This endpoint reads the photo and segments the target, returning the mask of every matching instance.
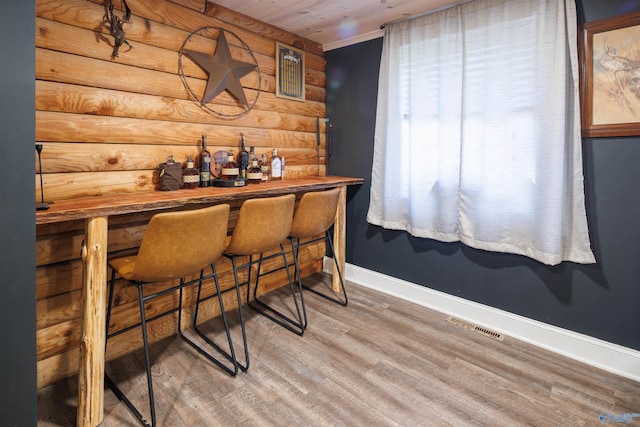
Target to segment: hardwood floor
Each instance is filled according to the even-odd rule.
[[[449,323],[444,314],[353,284],[348,284],[350,303],[346,309],[309,293],[305,293],[310,327],[301,338],[247,308],[245,312],[251,362],[249,371],[232,378],[202,358],[176,336],[152,346],[153,376],[158,424],[164,426],[462,426],[470,425],[513,426],[601,426],[599,415],[604,412],[614,415],[640,412],[640,384],[508,337],[499,341]],[[74,377],[41,389],[38,404],[39,426],[75,426],[77,382]],[[146,382],[141,351],[109,363],[109,370],[128,395],[146,415]],[[137,426],[137,421],[108,389],[105,395],[105,419],[101,426]],[[328,283],[327,277],[317,273],[311,279],[319,286]],[[219,328],[215,319],[210,326]]]

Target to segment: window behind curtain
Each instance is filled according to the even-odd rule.
[[[386,29],[381,65],[369,222],[388,228],[406,230],[416,236],[448,241],[461,241],[476,248],[522,254],[549,264],[556,264],[564,260],[587,263],[595,262],[589,244],[584,203],[577,92],[575,4],[570,0],[477,0],[439,12],[390,26]]]

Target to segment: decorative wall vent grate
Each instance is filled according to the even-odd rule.
[[[447,318],[447,322],[469,330],[471,330],[483,335],[500,341],[504,341],[504,336],[497,332],[493,331],[489,329],[461,319],[450,316]]]

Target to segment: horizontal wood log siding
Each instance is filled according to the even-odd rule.
[[[325,174],[325,123],[321,120],[321,145],[316,144],[316,116],[325,117],[325,72],[324,53],[318,44],[203,0],[138,0],[130,3],[133,18],[123,26],[132,49],[124,45],[116,59],[111,59],[113,38],[109,34],[103,0],[36,0],[36,142],[43,145],[42,168],[45,198],[51,201],[98,195],[157,190],[158,165],[170,155],[183,163],[189,154],[197,156],[201,134],[207,134],[210,151],[238,149],[242,133],[259,156],[276,148],[286,157],[286,176],[297,177]],[[84,227],[84,221],[37,225],[37,324],[38,386],[43,387],[57,380],[77,373],[82,271],[80,252]],[[253,72],[242,80],[248,100],[258,99],[252,112],[234,120],[220,119],[207,112],[191,99],[180,77],[178,66],[178,52],[189,33],[203,26],[221,27],[238,35],[253,51],[260,68],[261,82]],[[275,41],[292,45],[305,51],[305,103],[275,97]],[[151,213],[140,213],[109,218],[109,257],[136,252]],[[136,293],[128,283],[119,280],[116,292],[116,305],[111,324],[118,329],[137,321]],[[107,360],[140,347],[139,331],[133,330],[116,337],[109,344]],[[302,250],[302,268],[305,275],[320,270],[324,245],[312,245]],[[184,61],[184,74],[191,88],[198,94],[204,90],[207,75],[189,61]],[[151,340],[157,340],[175,333],[177,316],[169,316],[151,324]],[[226,113],[237,111],[233,99],[224,92],[208,105]],[[221,260],[218,266],[223,288],[233,285],[229,261]],[[152,314],[172,305],[178,297],[172,294],[150,304],[149,310]],[[197,37],[198,50],[214,52],[216,40]],[[250,56],[228,40],[235,59],[250,61]],[[210,318],[220,314],[213,298],[203,312]],[[276,286],[284,279],[276,274],[265,279],[266,289]],[[237,203],[232,205],[231,228],[239,207]],[[36,196],[40,200],[39,176],[35,176]],[[160,283],[150,286],[150,291],[169,285]],[[213,292],[213,283],[204,286],[207,293]],[[193,302],[193,293],[187,292],[187,303]]]

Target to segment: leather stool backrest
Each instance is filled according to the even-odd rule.
[[[262,253],[272,250],[288,237],[291,227],[295,202],[295,195],[291,194],[282,196],[246,200],[240,208],[237,220],[228,246],[225,252],[229,254],[240,255],[249,255]]]
[[[198,272],[214,263],[222,254],[226,240],[230,207],[227,203],[199,209],[162,213],[154,215],[146,228],[138,254],[132,279],[142,282],[155,282],[181,278]]]
[[[336,188],[331,190],[310,192],[304,194],[300,200],[295,210],[290,237],[303,238],[311,237],[319,235],[329,229],[334,222],[340,193],[340,188]]]

